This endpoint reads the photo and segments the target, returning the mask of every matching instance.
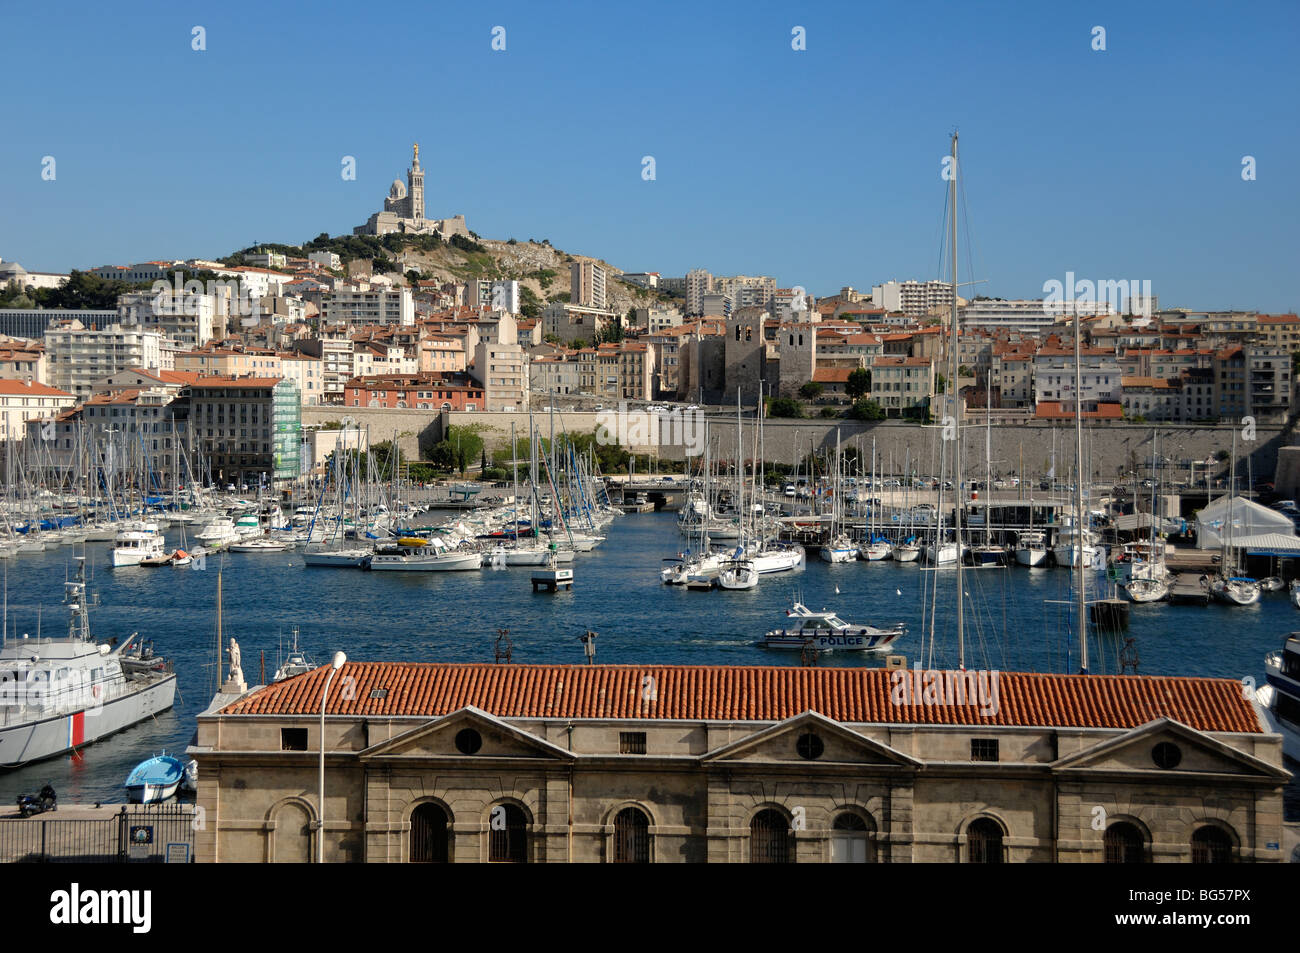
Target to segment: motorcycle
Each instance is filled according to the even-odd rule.
[[[30,817],[37,814],[57,810],[57,795],[51,784],[46,783],[38,795],[23,794],[18,796],[17,805],[19,812],[23,817]]]

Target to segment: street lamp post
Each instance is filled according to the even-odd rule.
[[[317,862],[323,864],[324,846],[324,764],[325,742],[324,735],[326,702],[330,685],[334,676],[346,661],[346,654],[340,651],[335,653],[331,665],[331,670],[328,674],[321,700],[319,769],[318,803]]]

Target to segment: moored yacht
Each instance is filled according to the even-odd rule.
[[[1274,725],[1282,736],[1284,755],[1293,761],[1300,762],[1300,632],[1292,632],[1285,638],[1282,649],[1268,654],[1265,659],[1265,669],[1267,684],[1256,690],[1256,699],[1265,709]]]
[[[156,524],[151,522],[135,521],[122,524],[115,538],[111,564],[115,567],[137,566],[147,559],[153,559],[166,556],[164,548],[164,539]]]
[[[1015,555],[1016,561],[1019,565],[1031,568],[1042,566],[1046,563],[1048,554],[1044,533],[1039,531],[1023,531],[1018,534]]]

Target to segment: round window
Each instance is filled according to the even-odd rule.
[[[798,738],[796,744],[796,750],[801,757],[810,760],[819,758],[824,753],[824,744],[821,738],[813,733],[805,733]]]
[[[1161,742],[1154,747],[1152,754],[1153,761],[1159,768],[1169,770],[1177,767],[1181,760],[1181,751],[1177,745],[1167,742]]]
[[[472,728],[466,728],[457,733],[455,740],[455,745],[460,752],[466,755],[476,754],[481,748],[482,742],[481,734]]]

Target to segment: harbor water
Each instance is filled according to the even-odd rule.
[[[909,626],[890,651],[932,668],[956,668],[955,571],[889,562],[825,565],[810,551],[806,570],[763,576],[755,590],[701,592],[663,585],[658,570],[685,545],[671,513],[643,513],[618,518],[596,550],[576,556],[572,592],[532,593],[527,568],[438,573],[378,573],[347,569],[308,569],[294,552],[210,556],[204,571],[173,568],[110,568],[108,543],[88,544],[90,589],[100,600],[91,615],[92,632],[101,640],[138,633],[175,664],[179,687],[175,709],[71,755],[0,771],[0,797],[5,803],[50,781],[67,804],[123,801],[123,781],[135,763],[164,751],[181,755],[195,732],[195,715],[206,708],[215,685],[217,570],[221,567],[224,635],[240,642],[245,678],[250,686],[271,678],[296,626],[307,657],[323,665],[339,649],[353,660],[493,663],[497,629],[509,629],[513,663],[584,663],[582,632],[598,632],[596,662],[648,664],[800,665],[800,653],[760,649],[751,643],[785,622],[785,612],[797,599],[813,610],[832,609],[848,622]],[[1090,637],[1092,673],[1118,674],[1126,637],[1141,674],[1251,678],[1263,684],[1263,660],[1300,621],[1285,592],[1264,594],[1255,607],[1133,605],[1127,633]],[[1070,571],[1014,568],[965,571],[965,667],[1009,671],[1074,672],[1080,667]],[[66,631],[63,583],[74,571],[72,546],[6,560],[8,636]],[[883,657],[833,652],[814,661],[821,666],[883,665]],[[1105,585],[1105,574],[1090,574],[1090,581]]]

